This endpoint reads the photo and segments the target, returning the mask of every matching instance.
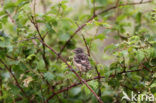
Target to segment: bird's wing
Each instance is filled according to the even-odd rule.
[[[91,66],[87,55],[85,54],[80,54],[80,57],[82,58],[79,58],[83,67],[86,69],[90,69]]]
[[[75,54],[74,61],[74,65],[81,71],[86,71],[92,68],[91,67],[91,66],[87,55],[83,53],[81,53],[76,55]]]

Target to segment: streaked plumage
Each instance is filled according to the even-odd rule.
[[[85,72],[91,69],[91,67],[88,57],[84,52],[82,48],[78,48],[74,50],[75,55],[73,59],[73,62],[75,66],[80,70],[78,71]]]

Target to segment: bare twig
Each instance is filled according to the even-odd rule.
[[[98,70],[97,66],[95,64],[95,69],[97,74],[99,78],[98,81],[98,85],[99,87],[98,96],[102,97],[101,96],[101,83],[100,78],[101,80],[100,72]]]
[[[87,50],[88,56],[90,56],[90,51],[89,46],[88,46],[85,38],[82,32],[81,33],[82,37],[85,44],[85,46]],[[80,26],[76,23],[76,24],[78,27]]]
[[[151,0],[148,1],[142,2],[137,2],[129,3],[121,4],[117,6],[116,5],[106,9],[98,12],[96,13],[94,14],[96,15],[94,15],[88,20],[83,24],[76,29],[75,31],[66,42],[62,47],[59,53],[60,56],[61,54],[62,53],[64,49],[71,40],[79,31],[85,27],[87,23],[91,22],[93,19],[99,15],[100,15],[114,9],[122,6],[135,5],[148,3],[153,1]]]
[[[99,102],[99,103],[103,103],[103,101],[101,99],[94,91],[87,83],[85,80],[80,77],[72,67],[71,65],[67,63],[67,62],[63,57],[58,55],[58,54],[54,49],[49,46],[44,42],[40,39],[38,39],[42,44],[51,50],[54,54],[58,56],[60,60],[64,62],[68,67],[69,69],[70,67],[70,69],[77,77],[81,82],[85,84],[88,88],[94,95]],[[47,100],[47,103],[51,98],[50,96]]]
[[[81,34],[84,42],[85,44],[85,46],[87,50],[88,56],[90,56],[90,50],[88,46],[85,38],[83,34]]]

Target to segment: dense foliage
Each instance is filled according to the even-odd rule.
[[[72,0],[59,0],[57,3],[52,0],[6,0],[1,1],[0,12],[0,103],[48,103],[97,103],[98,101],[96,97],[80,79],[73,73],[73,69],[80,75],[101,99],[105,103],[126,103],[127,99],[122,101],[123,91],[130,96],[132,91],[137,94],[139,93],[152,94],[156,97],[156,19],[156,2],[151,0],[150,1],[138,0],[84,0],[78,5],[72,4]],[[90,55],[89,59],[93,69],[81,75],[72,62],[73,55],[72,50],[77,47],[82,47]],[[105,41],[109,41],[108,45]],[[67,62],[70,66],[66,65]],[[112,38],[111,40],[107,38]],[[62,57],[64,61],[61,60]]]

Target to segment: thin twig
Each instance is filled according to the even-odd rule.
[[[87,44],[86,40],[82,32],[81,33],[82,37],[85,44],[85,46],[87,50],[88,56],[92,56],[90,54],[90,50],[88,45]],[[76,24],[78,27],[80,26],[76,23]]]
[[[99,15],[100,15],[114,9],[122,6],[135,5],[148,3],[153,1],[151,0],[148,1],[142,2],[137,2],[129,3],[121,4],[117,6],[116,5],[106,9],[98,12],[96,13],[94,14],[96,15],[94,15],[83,24],[76,29],[75,31],[66,42],[62,47],[59,53],[59,57],[60,56],[64,49],[71,40],[79,31],[85,27],[87,23],[91,22],[93,19]]]
[[[13,24],[16,24],[15,21],[11,15],[6,11],[5,11],[8,16]]]
[[[90,50],[88,46],[85,38],[83,34],[81,34],[84,42],[85,44],[85,46],[87,50],[88,56],[90,56]]]
[[[101,82],[100,81],[101,77],[100,79],[101,76],[99,71],[98,70],[97,66],[95,64],[95,69],[97,74],[99,78],[98,81],[98,85],[99,87],[98,96],[102,97],[101,96]]]
[[[36,21],[35,14],[36,10],[35,12],[36,8],[35,9],[36,4],[36,0],[34,0],[33,11],[33,16],[31,16],[30,20],[31,22],[34,26],[41,40],[44,41],[44,37],[42,37],[42,36],[39,29],[38,23]],[[42,55],[42,57],[44,61],[46,69],[48,70],[48,68],[49,64],[47,59],[46,58],[45,46],[43,44],[42,46],[43,50]]]

